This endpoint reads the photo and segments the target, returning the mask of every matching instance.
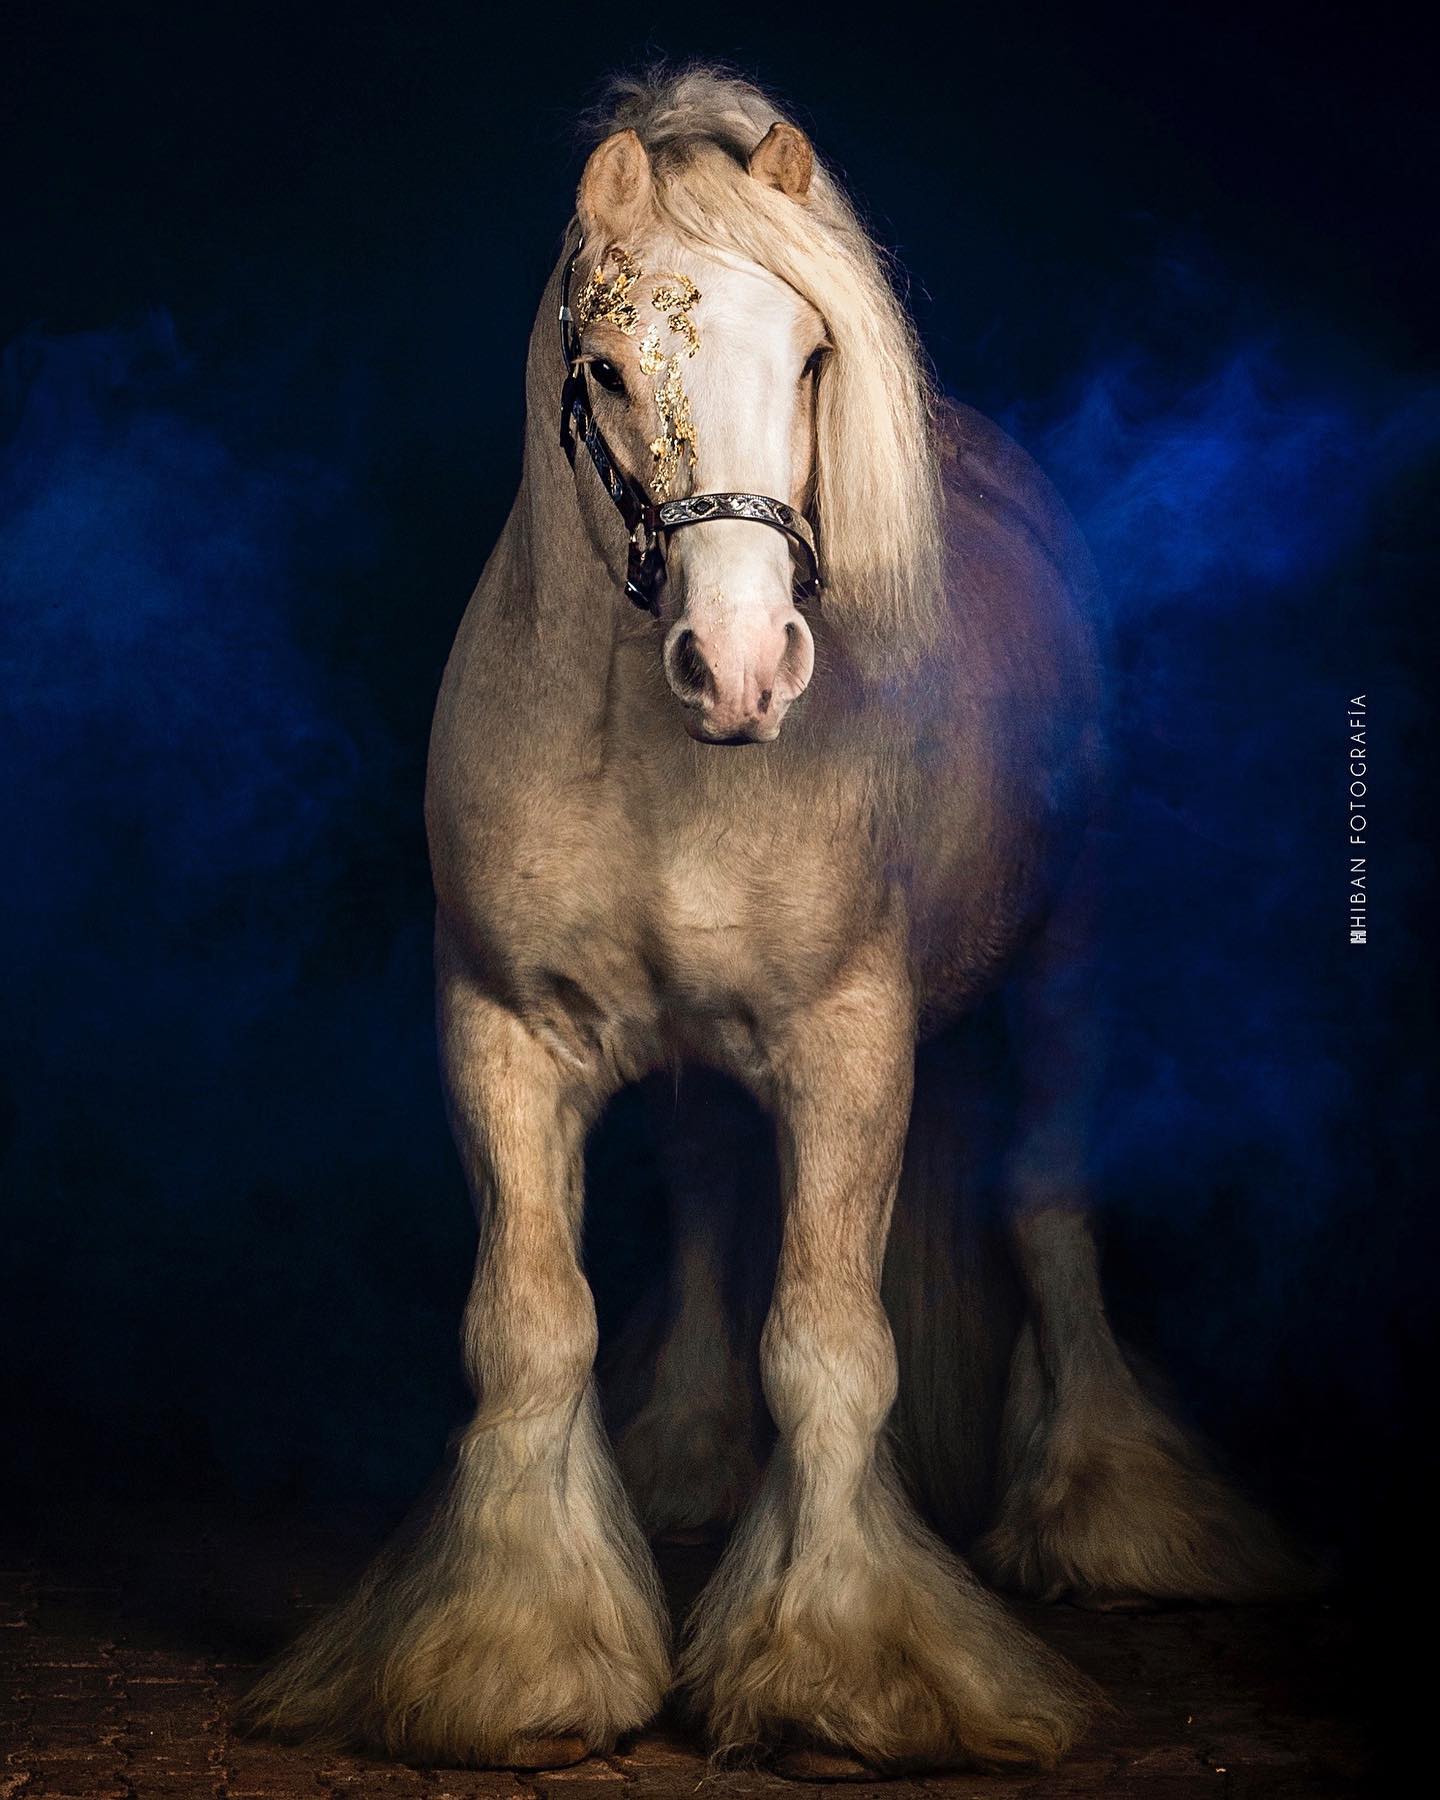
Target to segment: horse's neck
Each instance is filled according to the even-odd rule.
[[[527,429],[524,469],[519,494],[482,584],[490,593],[481,613],[487,645],[479,678],[487,689],[504,689],[494,697],[554,736],[557,752],[565,739],[592,734],[607,704],[620,628],[628,622],[616,579],[597,550],[580,514],[575,476],[558,444],[558,382],[554,423],[538,420],[533,403]]]

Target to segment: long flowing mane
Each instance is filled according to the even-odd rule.
[[[838,183],[818,160],[808,201],[801,205],[749,178],[746,159],[784,111],[761,89],[718,68],[695,66],[615,80],[586,124],[597,140],[617,130],[633,128],[649,154],[655,177],[655,207],[664,227],[698,249],[722,249],[761,266],[798,291],[825,319],[833,348],[818,387],[815,512],[827,567],[826,613],[863,665],[910,663],[934,636],[942,603],[939,488],[932,432],[933,399],[916,335],[877,249]]]

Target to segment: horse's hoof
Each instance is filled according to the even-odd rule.
[[[880,1772],[854,1755],[840,1748],[796,1745],[785,1748],[776,1755],[772,1765],[774,1772],[783,1778],[801,1782],[839,1782],[872,1781],[882,1778]]]
[[[584,1760],[590,1753],[590,1748],[582,1736],[566,1734],[547,1736],[527,1736],[514,1739],[498,1765],[522,1771],[548,1770],[571,1766]]]
[[[1136,1614],[1153,1612],[1160,1609],[1160,1603],[1153,1597],[1137,1591],[1085,1587],[1070,1589],[1064,1597],[1068,1604],[1079,1609],[1096,1612],[1120,1614]]]

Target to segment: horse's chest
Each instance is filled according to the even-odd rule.
[[[763,880],[741,857],[725,855],[724,846],[695,841],[675,845],[658,861],[654,886],[645,912],[645,946],[669,1006],[682,1008],[690,1004],[712,1009],[743,997],[762,977],[770,948]]]
[[[744,1072],[763,1063],[766,1034],[781,1016],[823,996],[861,934],[873,878],[850,832],[804,830],[795,811],[784,820],[741,815],[686,799],[667,805],[631,791],[594,797],[594,806],[540,806],[524,830],[495,829],[473,861],[483,872],[472,899],[483,915],[482,937],[506,973],[506,986],[532,1008],[537,1026],[584,1058],[594,1044],[605,1044],[620,1069],[632,1074],[677,1051]]]
[[[831,855],[808,854],[805,840],[716,827],[674,838],[657,861],[657,877],[646,913],[646,956],[654,969],[664,1009],[683,1032],[689,1022],[730,1018],[747,1024],[818,998],[833,978],[846,944],[855,942],[857,916],[863,909],[864,874]]]

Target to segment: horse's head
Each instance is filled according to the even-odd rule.
[[[657,502],[704,494],[770,496],[803,514],[811,495],[815,455],[815,390],[828,345],[825,320],[792,286],[734,250],[701,250],[669,230],[653,203],[655,175],[639,137],[627,129],[607,138],[589,158],[580,187],[579,210],[585,243],[571,305],[596,424],[617,464]],[[664,670],[693,738],[715,744],[766,742],[777,737],[787,710],[808,685],[815,660],[811,632],[796,604],[791,542],[771,525],[731,513],[669,534],[661,606]],[[809,143],[793,125],[776,124],[748,159],[761,206],[806,204],[814,164]]]

